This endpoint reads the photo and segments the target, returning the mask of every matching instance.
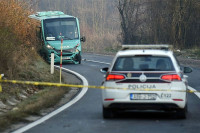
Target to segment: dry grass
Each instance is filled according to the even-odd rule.
[[[40,44],[37,42],[36,33],[36,26],[37,24],[29,18],[28,19],[28,15],[32,13],[31,12],[28,8],[28,3],[24,2],[25,1],[13,0],[0,0],[0,19],[1,17],[0,26],[0,41],[1,39],[0,50],[1,54],[0,55],[0,73],[5,73],[7,76],[16,78],[15,77],[17,76],[17,72],[20,71],[19,65],[20,66],[24,66],[33,60],[36,55],[36,53],[35,49],[37,44]]]
[[[13,0],[0,0],[0,13],[1,21],[0,26],[9,27],[9,28],[13,34],[15,34],[18,39],[22,42],[22,43],[24,47],[24,44],[28,45],[32,45],[35,40],[35,35],[34,31],[36,23],[27,17],[31,14],[32,14],[31,9],[29,9],[30,6],[25,1]]]
[[[11,79],[31,80],[35,78],[40,81],[46,78],[40,78],[44,76],[45,75],[37,75],[37,71],[41,71],[43,70],[39,70],[30,68],[30,67],[34,67],[35,62],[39,61],[40,60],[41,61],[40,57],[37,55],[36,48],[39,43],[37,40],[36,33],[36,26],[37,24],[35,22],[28,18],[28,15],[32,13],[31,12],[28,5],[29,4],[24,1],[14,0],[0,0],[0,19],[1,17],[0,26],[0,38],[1,42],[0,47],[0,74],[4,73],[6,78]],[[3,93],[0,94],[0,100],[6,101],[7,97],[11,95],[17,95],[19,91],[25,89],[26,87],[25,86],[13,85],[6,85],[2,86],[4,87]],[[47,79],[51,81],[49,78]]]
[[[24,100],[22,100],[20,104],[19,104],[11,110],[6,113],[2,115],[0,115],[0,132],[4,130],[10,126],[12,124],[25,121],[25,119],[24,118],[30,115],[39,115],[40,111],[40,110],[45,109],[51,107],[57,103],[69,90],[69,88],[46,87],[42,86],[36,87],[37,86],[19,85],[7,84],[3,84],[2,87],[3,87],[3,91],[0,95],[0,100],[4,102],[5,102],[11,97],[18,97],[19,95],[23,90],[28,93],[28,98]],[[54,75],[50,74],[50,66],[39,57],[36,60],[29,64],[26,65],[27,69],[23,69],[23,66],[21,66],[21,70],[18,74],[17,79],[26,81],[27,79],[31,81],[55,82],[58,83],[59,81],[59,71],[55,71]],[[19,97],[18,100],[20,100]]]
[[[87,41],[82,45],[83,47],[83,51],[86,52],[101,53],[105,53],[107,54],[118,51],[120,46],[120,44],[117,38],[117,33],[110,33],[108,32],[101,35],[98,35],[100,34],[93,32],[91,35],[91,33],[87,35],[87,31],[86,33]]]
[[[32,12],[29,3],[25,0],[0,0],[0,19],[1,17],[0,26],[0,38],[1,42],[0,47],[0,74],[4,73],[6,78],[9,79],[29,81],[40,81],[55,82],[59,82],[59,72],[57,72],[53,75],[50,74],[50,68],[48,64],[43,61],[37,53],[37,49],[40,43],[38,41],[36,35],[36,31],[37,23],[29,18],[28,17]],[[12,124],[19,121],[24,121],[24,117],[25,117],[31,114],[38,114],[41,109],[47,108],[53,105],[58,102],[61,98],[69,89],[64,88],[54,89],[56,88],[28,86],[22,85],[2,84],[3,91],[0,95],[0,100],[5,102],[11,97],[15,97],[19,98],[19,93],[25,90],[28,94],[28,99],[24,100],[12,110],[0,116],[0,131],[8,127]],[[38,92],[36,94],[33,92]]]
[[[22,122],[26,121],[24,118],[30,115],[39,115],[40,110],[51,107],[57,103],[63,97],[65,93],[67,93],[69,89],[67,88],[57,88],[49,87],[51,88],[47,88],[38,92],[37,94],[33,95],[26,100],[22,102],[16,107],[13,110],[8,112],[2,116],[0,116],[0,131],[2,131],[9,127],[10,125],[15,123],[18,122]]]
[[[38,59],[29,64],[28,64],[25,66],[19,66],[20,70],[17,74],[16,78],[13,80],[31,81],[37,81],[50,82],[54,82],[59,83],[59,72],[55,72],[55,74],[53,75],[50,74],[50,66],[39,57],[38,58]],[[44,89],[43,85],[38,87],[34,86],[19,85],[13,84],[4,84],[2,85],[3,89],[3,91],[4,92],[0,93],[0,100],[5,101],[10,97],[8,96],[14,96],[18,97],[18,93],[22,91],[23,90],[30,94],[34,93],[36,91]],[[6,76],[6,78],[11,79],[11,78]],[[28,68],[23,68],[26,67]]]

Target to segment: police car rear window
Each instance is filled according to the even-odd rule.
[[[113,71],[173,71],[175,70],[171,60],[169,57],[161,56],[142,55],[138,56],[138,55],[136,56],[132,56],[118,57],[116,61],[112,70]]]

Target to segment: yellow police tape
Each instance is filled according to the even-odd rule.
[[[2,87],[0,83],[0,92],[2,92]]]
[[[183,90],[174,90],[166,89],[168,90],[164,89],[166,90],[160,89],[136,89],[120,88],[107,87],[103,86],[90,86],[92,85],[88,86],[80,85],[68,84],[56,83],[46,82],[42,82],[26,81],[10,80],[3,80],[1,74],[0,76],[0,92],[2,92],[2,88],[1,83],[5,83],[20,84],[30,85],[39,86],[49,86],[64,87],[70,87],[81,88],[88,87],[86,88],[102,89],[120,89],[127,90],[142,91],[167,91],[171,92],[169,91],[182,92],[186,92],[191,93],[200,92],[200,91],[186,90],[187,91]]]
[[[1,93],[2,91],[2,87],[0,82],[0,91]],[[0,81],[2,80],[2,76],[0,74]]]

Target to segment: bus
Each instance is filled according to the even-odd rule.
[[[60,11],[47,11],[43,12],[38,12],[35,14],[28,16],[31,18],[35,19],[39,21],[41,26],[39,28],[39,35],[38,35],[41,40],[42,46],[40,50],[40,54],[43,56],[46,61],[50,63],[51,61],[51,53],[54,53],[54,63],[59,63],[61,60],[61,54],[62,56],[62,62],[64,63],[68,63],[81,64],[81,57],[82,53],[81,48],[81,42],[85,42],[85,36],[81,37],[80,34],[79,22],[78,18],[77,18],[73,16],[67,15]],[[61,51],[61,39],[63,43],[62,48],[62,54]]]

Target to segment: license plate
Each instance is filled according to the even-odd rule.
[[[70,60],[70,57],[64,57],[61,59],[66,60]]]
[[[157,95],[155,94],[130,94],[130,99],[133,100],[156,100]]]

